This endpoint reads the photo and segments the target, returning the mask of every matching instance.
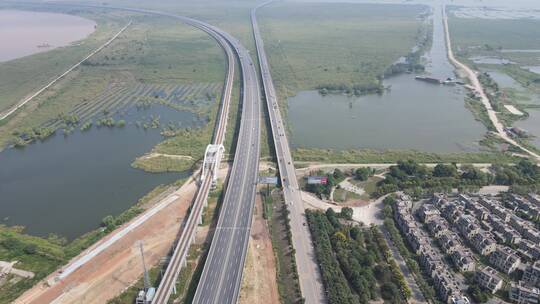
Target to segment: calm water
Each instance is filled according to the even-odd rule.
[[[475,121],[471,112],[464,107],[464,90],[459,86],[441,86],[415,80],[413,75],[405,74],[385,80],[385,86],[391,86],[391,91],[381,95],[371,95],[359,97],[350,97],[339,95],[320,96],[316,91],[304,91],[289,99],[288,117],[291,125],[291,144],[296,147],[332,148],[337,149],[364,148],[377,149],[411,149],[433,152],[478,151],[478,142],[483,136],[486,130],[480,122]],[[441,16],[441,12],[437,7],[434,11],[434,28],[433,47],[427,55],[428,63],[427,67],[428,73],[438,78],[454,77],[453,67],[447,60]]]
[[[123,128],[93,128],[89,131],[83,133],[76,131],[65,139],[61,132],[42,143],[31,144],[23,149],[8,149],[0,153],[0,223],[10,225],[22,225],[27,227],[27,232],[36,235],[45,235],[54,232],[72,239],[97,227],[104,216],[111,214],[116,215],[130,207],[141,197],[159,184],[169,183],[177,179],[187,176],[190,172],[158,174],[150,174],[130,167],[131,162],[137,157],[147,152],[162,139],[159,129],[144,130],[136,127],[132,122]],[[187,112],[179,112],[162,107],[153,107],[149,110],[139,111],[131,110],[121,118],[133,122],[137,120],[149,121],[151,115],[159,115],[162,125],[171,121],[176,123],[181,122],[183,127],[199,126],[203,123],[194,114]]]
[[[540,75],[540,65],[538,66],[526,66],[525,68],[530,71],[532,72]]]
[[[528,131],[531,135],[536,136],[530,142],[540,149],[540,109],[528,109],[529,116],[526,120],[522,121],[518,121],[513,124]]]
[[[540,103],[540,96],[530,92],[519,83],[511,77],[505,73],[497,71],[489,70],[485,70],[492,78],[496,82],[503,88],[510,88],[515,89],[524,95],[528,96],[531,99],[522,100],[518,100],[518,102],[529,104],[536,104]],[[530,141],[540,148],[540,110],[536,109],[527,109],[527,112],[529,112],[529,116],[525,120],[521,120],[514,123],[514,125],[524,129],[528,131],[528,132],[535,137]]]
[[[13,10],[0,10],[0,62],[7,61],[14,59],[49,50],[55,47],[65,46],[71,43],[85,38],[94,31],[96,23],[90,20],[75,16],[55,13],[37,12]],[[47,44],[51,47],[39,47]]]
[[[475,56],[468,59],[472,60],[474,63],[479,64],[492,64],[497,65],[510,64],[515,63],[507,59],[494,57],[484,56]]]
[[[486,71],[490,76],[500,87],[505,88],[511,88],[520,90],[524,90],[523,86],[516,81],[516,80],[505,73],[492,70],[486,70]]]

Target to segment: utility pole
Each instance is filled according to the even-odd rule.
[[[144,258],[143,243],[142,241],[139,241],[139,245],[142,262],[143,269],[144,273],[143,275],[144,281],[144,289],[145,291],[149,289],[150,287],[150,282],[148,274],[146,267]]]

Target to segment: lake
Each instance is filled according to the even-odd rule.
[[[115,119],[124,119],[129,123],[123,128],[94,127],[86,132],[76,131],[67,137],[63,136],[61,131],[46,141],[28,145],[23,149],[8,149],[0,153],[0,224],[26,226],[26,232],[34,235],[45,236],[50,233],[56,233],[72,239],[98,227],[102,218],[109,214],[116,215],[127,209],[148,192],[160,184],[165,184],[190,175],[190,172],[152,174],[130,167],[131,162],[137,157],[149,151],[162,140],[159,129],[149,129],[137,128],[133,122],[149,120],[153,116],[159,116],[162,126],[172,121],[176,124],[181,123],[183,127],[201,127],[206,121],[189,112],[181,112],[161,106],[153,106],[149,109],[137,111],[133,108],[121,116],[117,115]]]
[[[14,10],[0,10],[0,52],[0,62],[7,61],[37,53],[47,51],[57,47],[67,46],[76,41],[82,40],[92,33],[95,29],[96,24],[94,21],[71,15],[56,13],[26,11]]]
[[[459,86],[445,86],[432,84],[415,80],[413,74],[404,74],[386,79],[383,85],[391,87],[391,91],[380,95],[369,95],[358,97],[350,97],[342,95],[334,95],[322,96],[315,91],[303,91],[288,99],[288,118],[291,131],[291,143],[293,147],[342,149],[365,148],[381,150],[388,149],[410,149],[431,152],[445,152],[478,151],[479,147],[478,142],[486,132],[486,128],[479,122],[475,120],[472,113],[464,107],[465,89]],[[427,74],[440,78],[454,77],[454,68],[447,59],[441,12],[437,7],[434,11],[434,33],[432,49],[426,54],[427,62]]]

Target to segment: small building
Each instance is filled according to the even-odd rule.
[[[475,275],[476,280],[481,287],[489,291],[493,294],[502,287],[503,283],[502,278],[498,275],[496,270],[489,266],[487,266],[481,270],[476,272],[476,277]]]
[[[538,287],[540,287],[540,261],[536,260],[532,265],[528,265],[525,269],[522,279],[525,283],[531,286]]]
[[[420,219],[423,223],[426,223],[432,220],[440,215],[440,213],[438,209],[432,204],[424,204],[418,209],[417,213]]]
[[[540,300],[540,289],[527,285],[524,281],[520,281],[517,283],[512,283],[509,295],[510,299],[514,302],[520,304],[538,304]]]
[[[504,273],[509,274],[514,271],[519,267],[521,261],[519,256],[518,256],[516,251],[510,248],[505,246],[497,245],[496,250],[489,256],[489,260],[492,265]]]
[[[450,257],[455,266],[462,272],[467,272],[474,271],[475,269],[475,264],[472,252],[467,248],[460,246],[460,248],[459,248],[452,253]]]

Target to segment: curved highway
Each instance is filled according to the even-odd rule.
[[[240,62],[242,79],[242,114],[235,156],[218,222],[210,249],[195,296],[194,303],[236,303],[238,297],[249,237],[254,205],[259,162],[260,138],[260,90],[255,69],[248,50],[236,39],[227,33],[213,26],[195,19],[170,13],[143,9],[108,6],[104,8],[138,12],[174,18],[204,31],[213,37],[221,46],[227,54],[228,70],[222,97],[222,105],[213,140],[214,144],[221,144],[224,139],[234,75],[234,52]],[[173,254],[154,297],[152,303],[167,303],[187,254],[192,241],[208,196],[211,182],[210,174],[204,174],[209,177],[202,181],[190,213],[180,237],[174,248]],[[105,7],[92,5],[59,3],[55,5],[63,5],[98,8]]]
[[[259,163],[260,141],[260,91],[256,71],[248,50],[236,39],[229,34],[215,27],[192,18],[152,10],[128,9],[134,11],[172,17],[205,31],[215,38],[227,52],[228,45],[232,47],[240,62],[242,81],[241,91],[242,101],[242,111],[238,139],[233,163],[224,199],[210,249],[195,295],[193,303],[236,303],[238,297],[249,237],[254,205]],[[187,253],[208,195],[210,177],[204,180],[178,243],[152,303],[167,303]],[[224,124],[219,126],[215,134],[215,142],[224,138]],[[229,97],[232,89],[226,90]]]
[[[269,114],[273,139],[279,171],[281,177],[284,196],[289,214],[293,246],[295,250],[295,256],[300,287],[301,291],[306,303],[325,303],[325,298],[321,275],[318,266],[308,226],[306,221],[303,203],[298,185],[293,161],[284,126],[280,112],[276,94],[267,59],[262,38],[259,29],[256,17],[257,9],[262,7],[272,2],[272,0],[258,6],[251,11],[251,19],[258,56],[265,96]]]
[[[194,298],[193,303],[216,303],[225,304],[237,302],[250,232],[254,204],[259,162],[260,136],[260,90],[257,77],[257,73],[252,61],[248,50],[240,44],[240,42],[228,34],[218,30],[223,37],[229,41],[237,54],[241,65],[242,85],[242,111],[239,135],[233,165],[212,243]]]

